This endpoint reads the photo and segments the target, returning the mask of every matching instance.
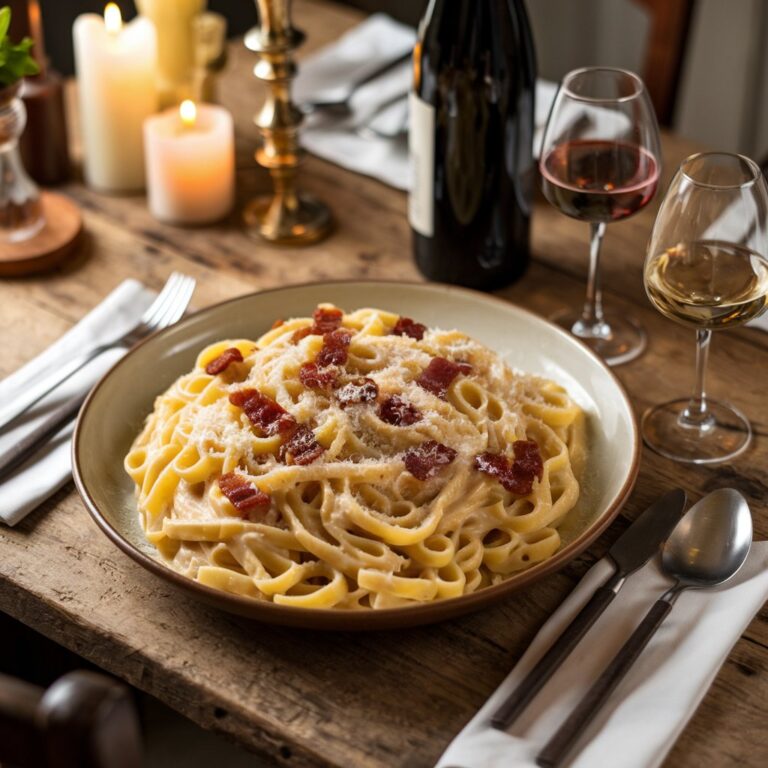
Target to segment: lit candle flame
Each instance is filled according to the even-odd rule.
[[[195,103],[191,100],[184,100],[181,104],[179,110],[180,117],[182,124],[185,128],[190,128],[194,126],[196,122],[197,110]]]
[[[115,2],[111,2],[106,5],[104,12],[104,16],[105,26],[108,33],[114,35],[118,34],[122,27],[122,18],[119,6]]]

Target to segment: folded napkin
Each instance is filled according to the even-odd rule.
[[[568,765],[577,768],[608,766],[612,768],[646,768],[660,765],[705,694],[729,652],[768,597],[768,542],[754,543],[747,562],[733,579],[718,589],[683,591],[662,625],[620,685],[584,733]],[[507,733],[490,727],[491,715],[613,570],[607,560],[599,561],[543,627],[518,664],[473,719],[453,741],[437,764],[438,768],[535,768],[536,756],[640,622],[645,613],[670,584],[653,561],[628,579],[621,592]]]
[[[407,128],[407,110],[405,98],[412,84],[412,65],[408,60],[357,89],[350,100],[351,114],[341,117],[326,110],[318,110],[307,117],[301,133],[301,142],[308,151],[341,167],[376,178],[393,187],[404,190],[410,188],[410,177],[407,136],[401,132],[393,138],[383,138],[370,129],[374,128],[389,135],[396,134],[398,127]],[[294,84],[294,97],[297,102],[343,99],[350,86],[411,50],[416,40],[415,31],[383,14],[374,14],[333,43],[303,60]],[[536,152],[541,142],[541,136],[557,86],[553,83],[540,80],[537,84],[534,147]]]
[[[156,295],[136,281],[127,279],[82,320],[44,352],[16,372],[0,382],[0,401],[10,401],[47,370],[54,369],[73,355],[113,339],[134,326]],[[71,476],[70,441],[74,425],[70,423],[44,445],[35,455],[0,484],[0,521],[13,526],[66,483]],[[124,354],[125,350],[111,350],[101,355],[72,377],[30,410],[8,434],[0,435],[0,452],[4,450],[37,426],[50,410],[71,397],[88,391],[109,368]]]

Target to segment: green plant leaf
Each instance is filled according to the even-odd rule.
[[[39,74],[39,66],[30,53],[32,47],[34,43],[30,38],[25,38],[15,45],[8,39],[7,35],[11,19],[11,12],[8,6],[0,8],[0,86],[5,87],[12,85],[25,76]]]
[[[7,34],[10,25],[11,17],[11,12],[10,7],[6,6],[0,9],[0,40],[3,40]]]

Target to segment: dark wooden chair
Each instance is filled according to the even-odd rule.
[[[126,687],[103,675],[86,671],[76,671],[64,675],[46,690],[11,677],[0,675],[0,765],[4,768],[140,768],[143,760],[139,724],[130,693]]]
[[[646,49],[643,71],[643,76],[660,124],[666,126],[671,125],[674,117],[675,102],[678,91],[687,44],[694,4],[694,0],[634,0],[646,9],[651,19],[651,27]]]

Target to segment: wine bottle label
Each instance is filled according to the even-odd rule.
[[[414,92],[410,94],[410,128],[409,145],[412,176],[412,184],[409,200],[409,221],[412,228],[422,236],[433,237],[434,233],[434,149],[435,127],[435,108],[418,97]]]

